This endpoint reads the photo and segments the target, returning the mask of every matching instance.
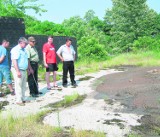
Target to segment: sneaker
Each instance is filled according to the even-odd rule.
[[[16,104],[20,106],[24,106],[26,105],[22,102],[17,102]]]
[[[44,94],[42,92],[38,92],[38,94]]]
[[[15,94],[14,90],[13,92],[12,90],[11,95],[14,96]]]
[[[25,103],[30,103],[32,101],[28,100],[26,100],[21,102]]]
[[[52,90],[51,87],[48,87],[47,90]]]
[[[67,84],[63,84],[63,87],[66,88],[67,88]]]
[[[31,94],[32,97],[39,97],[38,94]]]
[[[72,83],[72,87],[77,87],[78,86],[75,82],[73,85]]]

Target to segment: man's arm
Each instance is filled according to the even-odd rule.
[[[2,63],[5,58],[5,56],[3,54],[0,58],[0,63]]]
[[[17,75],[20,79],[21,77],[21,73],[19,69],[18,64],[16,59],[12,59],[13,64],[15,69],[17,73]]]
[[[28,72],[28,75],[35,73],[34,72],[32,68],[30,63],[30,59],[28,59],[28,70],[27,68]]]
[[[62,62],[64,61],[64,60],[61,54],[62,52],[62,46],[61,46],[56,53],[58,57],[59,57]]]
[[[57,52],[57,55],[63,63],[64,60],[63,57],[59,54]]]
[[[47,67],[48,67],[48,64],[46,62],[46,54],[47,53],[43,52],[43,58],[44,66]]]

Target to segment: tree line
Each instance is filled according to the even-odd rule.
[[[79,16],[74,16],[68,19],[64,20],[61,24],[57,24],[53,22],[47,21],[41,21],[32,16],[26,14],[26,10],[34,10],[37,14],[41,14],[46,11],[43,6],[35,3],[39,0],[0,0],[0,16],[19,17],[24,18],[25,22],[26,30],[26,34],[50,35],[59,36],[71,36],[77,38],[78,47],[78,51],[79,59],[85,59],[89,58],[97,60],[103,60],[107,59],[111,55],[115,55],[121,53],[130,52],[134,52],[152,50],[156,51],[160,49],[160,14],[151,9],[147,5],[147,0],[112,0],[113,5],[111,9],[107,9],[105,12],[104,19],[102,20],[98,18],[93,10],[90,10],[86,12],[84,17],[82,18]]]

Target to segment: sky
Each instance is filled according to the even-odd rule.
[[[38,4],[42,4],[44,5],[42,8],[47,10],[47,12],[42,14],[41,16],[35,14],[31,11],[28,11],[27,14],[34,16],[38,19],[42,21],[49,20],[47,21],[51,21],[55,23],[61,23],[65,20],[63,19],[68,19],[71,17],[75,16],[79,16],[83,18],[85,14],[88,10],[92,10],[95,12],[95,16],[97,16],[100,18],[98,19],[103,19],[106,10],[112,8],[112,1],[110,0],[40,0],[36,3]],[[150,8],[154,10],[158,13],[160,13],[160,8],[158,7],[160,4],[160,0],[147,0],[147,4],[149,7]]]

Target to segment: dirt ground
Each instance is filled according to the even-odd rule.
[[[96,89],[100,94],[104,94],[108,96],[110,100],[111,99],[121,102],[121,104],[125,106],[125,109],[121,111],[123,112],[134,113],[144,115],[141,119],[140,122],[142,123],[141,127],[135,128],[138,131],[149,136],[155,136],[155,135],[159,136],[160,134],[160,81],[160,67],[144,67],[126,66],[122,66],[117,68],[117,69],[122,70],[124,70],[124,72],[116,73],[101,77],[100,79],[102,83],[98,85]]]

